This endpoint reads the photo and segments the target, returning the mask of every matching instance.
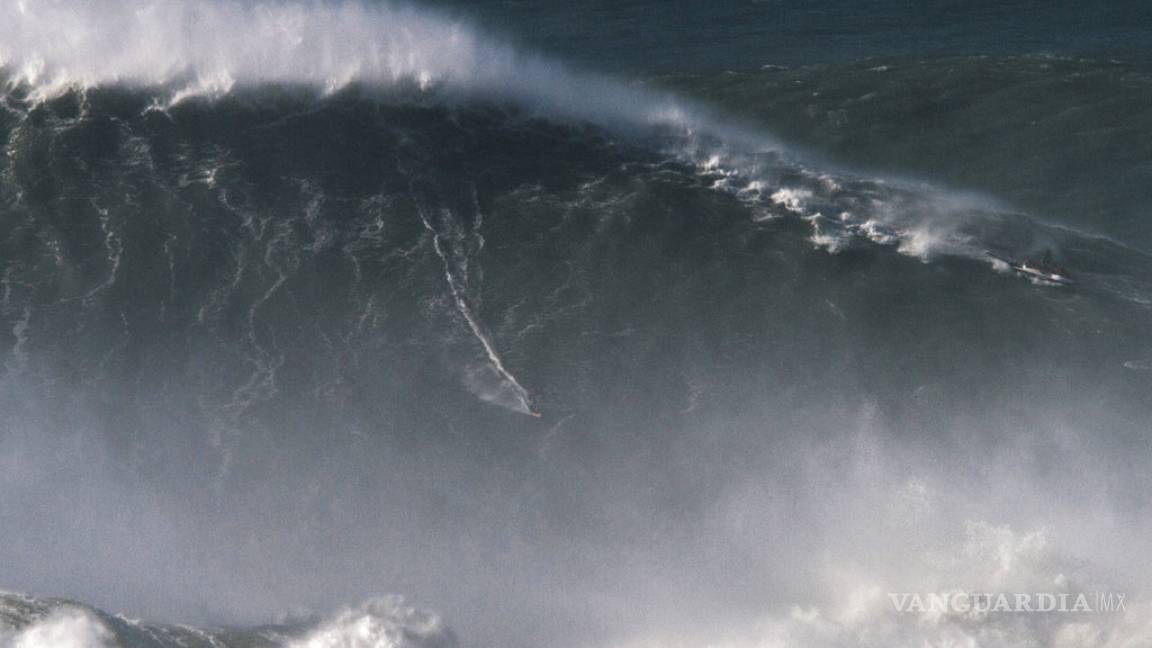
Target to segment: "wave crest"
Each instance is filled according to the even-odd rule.
[[[348,608],[303,638],[290,644],[288,648],[455,648],[457,644],[456,638],[439,616],[407,606],[400,597],[386,597],[369,601],[354,608]]]
[[[36,99],[52,98],[69,89],[119,84],[168,88],[173,102],[192,96],[225,94],[236,88],[272,84],[301,85],[332,92],[353,84],[387,88],[402,84],[513,99],[560,114],[596,120],[684,124],[687,115],[680,102],[590,74],[571,71],[550,60],[520,52],[510,44],[437,13],[388,3],[338,2],[270,2],[249,4],[226,0],[153,0],[142,3],[44,1],[35,4],[11,0],[0,3],[0,63],[11,85],[28,85]]]

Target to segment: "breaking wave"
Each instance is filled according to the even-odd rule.
[[[323,618],[294,621],[248,629],[219,629],[150,623],[94,609],[75,602],[58,599],[42,599],[18,594],[0,593],[0,644],[10,648],[212,648],[239,646],[258,648],[454,648],[458,645],[455,637],[437,615],[410,607],[399,597],[374,599]]]
[[[1015,58],[772,69],[627,82],[571,69],[434,11],[385,2],[0,2],[0,354],[0,560],[6,587],[74,596],[86,604],[16,595],[0,596],[0,644],[451,648],[457,640],[439,616],[373,593],[398,590],[443,612],[468,646],[881,646],[921,644],[1076,648],[1137,645],[1148,637],[1146,468],[1152,267],[1145,242],[1108,237],[1106,221],[1065,219],[918,178],[917,171],[865,172],[781,142],[762,123],[840,144],[867,159],[909,131],[918,143],[945,106],[962,114],[931,151],[953,153],[965,174],[984,162],[986,140],[1022,151],[1034,131],[988,117],[1020,111],[1019,86],[1038,129],[1109,138],[1108,115],[1140,115],[1149,77],[1117,66]],[[962,588],[1128,592],[1127,613],[1086,618],[910,614],[893,611],[888,592]],[[1003,260],[1049,251],[1073,272],[1072,286],[1031,285]],[[1090,79],[1115,88],[1116,101],[1068,109],[1064,90]],[[331,616],[251,626],[284,611],[370,599]],[[1143,172],[1120,163],[1106,175],[1137,198]],[[990,76],[1008,87],[967,103],[969,85]],[[146,622],[93,607],[196,622],[193,627]],[[1035,169],[1044,195],[1062,195],[1063,179]],[[988,175],[1014,177],[1022,162],[1013,155]],[[1068,113],[1081,115],[1081,131],[1063,127]]]
[[[54,97],[71,88],[123,84],[166,88],[168,104],[192,96],[217,96],[235,89],[273,84],[302,85],[330,93],[354,84],[383,88],[413,84],[422,89],[445,88],[453,92],[519,100],[556,114],[638,123],[684,121],[683,111],[678,103],[592,75],[570,71],[555,62],[523,53],[460,22],[390,2],[370,3],[349,1],[312,3],[157,0],[133,4],[106,0],[80,4],[56,0],[32,3],[14,0],[0,5],[0,65],[9,70],[10,82],[27,84],[38,98]]]

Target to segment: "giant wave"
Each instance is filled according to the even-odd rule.
[[[0,6],[0,62],[6,84],[0,114],[0,349],[0,560],[4,587],[74,597],[124,616],[61,600],[2,596],[0,641],[142,645],[455,646],[441,618],[375,594],[394,590],[443,613],[467,645],[490,646],[885,646],[916,643],[1071,647],[1137,645],[1149,635],[1144,563],[1148,365],[1149,257],[1140,247],[905,174],[853,171],[706,106],[712,88],[731,84],[739,97],[766,83],[754,74],[628,83],[570,69],[429,10],[385,3],[6,2]],[[1090,617],[898,614],[887,591],[1122,589],[1132,606],[1125,614]],[[1076,290],[1041,287],[1001,273],[983,254],[990,245],[1025,251],[1053,247],[1078,274]],[[368,599],[328,619],[235,631],[288,609],[323,609]],[[799,113],[843,115],[804,88]],[[197,626],[132,621],[135,615]]]

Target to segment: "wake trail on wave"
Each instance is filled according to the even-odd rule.
[[[518,413],[538,417],[539,413],[533,408],[529,393],[508,369],[491,338],[482,325],[468,297],[468,259],[466,253],[460,251],[461,246],[451,239],[464,237],[450,210],[445,208],[440,211],[441,221],[439,228],[435,223],[429,207],[417,202],[417,207],[422,223],[432,237],[433,247],[443,266],[447,285],[456,310],[464,320],[471,334],[483,349],[488,364],[479,371],[472,371],[467,385],[479,398]],[[471,234],[477,241],[483,241],[478,232],[482,219],[478,212]],[[485,379],[484,368],[494,373],[495,382]],[[478,242],[476,247],[482,247],[482,242]]]

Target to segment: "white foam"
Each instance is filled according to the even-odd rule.
[[[926,262],[930,259],[932,255],[944,243],[938,235],[925,227],[903,231],[897,250],[902,254],[914,257]]]
[[[898,232],[886,225],[874,219],[870,219],[861,225],[860,229],[869,240],[881,245],[890,245],[900,243],[900,238]]]
[[[944,604],[909,605],[901,593],[912,594],[887,576],[863,576],[847,561],[829,557],[824,569],[833,573],[833,595],[823,603],[796,603],[751,624],[756,628],[687,639],[647,636],[618,644],[623,648],[666,646],[730,648],[845,648],[889,648],[893,646],[923,646],[958,648],[1111,648],[1146,646],[1152,638],[1152,602],[1128,598],[1123,608],[1077,612],[1030,613],[989,611],[988,602],[960,610]],[[932,594],[952,596],[982,592],[1007,593],[1012,601],[1016,593],[1066,592],[1073,601],[1077,592],[1089,592],[1088,601],[1095,601],[1094,590],[1068,577],[1082,568],[1078,561],[1065,557],[1045,529],[1018,530],[983,520],[969,520],[961,535],[946,546],[933,547],[931,573],[916,572],[912,582],[944,584],[940,590],[918,592],[926,602]],[[921,510],[931,506],[932,490],[919,480],[910,480],[899,497],[900,503]]]
[[[844,237],[836,234],[822,231],[818,229],[814,229],[813,233],[809,240],[817,247],[825,250],[831,254],[837,254],[847,246],[847,242]]]
[[[806,189],[782,188],[771,194],[771,199],[775,204],[779,205],[792,212],[802,214],[807,203],[812,197],[812,192]]]
[[[94,615],[80,608],[63,608],[15,633],[6,636],[0,631],[0,644],[13,648],[111,648],[113,644],[113,636],[110,630]]]
[[[995,271],[1003,274],[1012,272],[1012,268],[1010,264],[1000,259],[989,257],[992,267]]]
[[[269,84],[298,84],[331,92],[352,84],[389,87],[406,82],[425,90],[435,88],[508,97],[539,105],[552,112],[595,120],[687,125],[693,120],[681,102],[590,74],[574,72],[546,58],[524,54],[504,42],[441,15],[385,2],[285,2],[249,3],[232,0],[147,0],[139,2],[45,0],[38,2],[0,2],[0,65],[7,69],[11,82],[28,84],[38,98],[49,98],[71,88],[121,84],[169,89],[173,103],[191,96],[224,94],[236,88]]]
[[[288,644],[287,648],[451,648],[456,646],[456,641],[439,616],[415,609],[404,604],[402,599],[394,596],[370,601],[357,607],[344,610],[306,636]]]

